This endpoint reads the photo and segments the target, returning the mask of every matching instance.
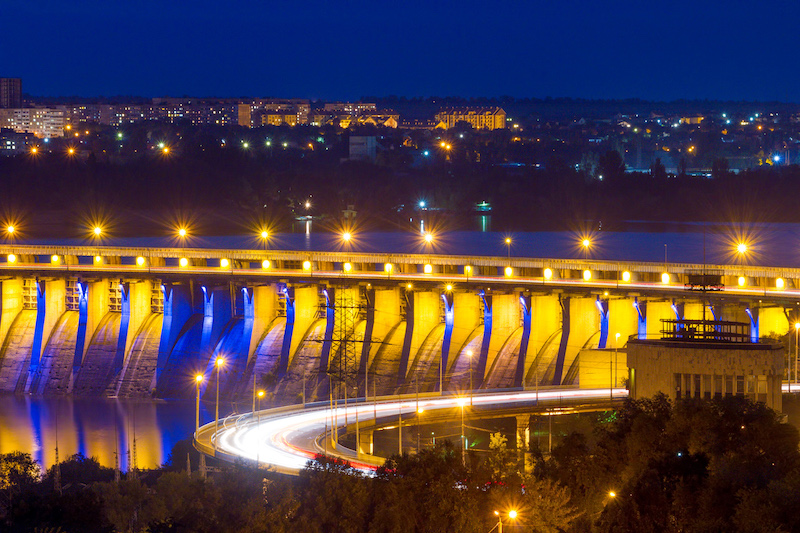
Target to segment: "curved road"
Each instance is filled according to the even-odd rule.
[[[414,415],[418,406],[425,411],[456,408],[471,405],[469,396],[427,396],[418,398],[412,394],[400,398],[386,397],[366,402],[361,398],[345,407],[341,404],[333,409],[327,404],[316,404],[312,406],[291,406],[232,416],[220,420],[216,435],[214,422],[201,427],[195,438],[195,447],[202,452],[230,462],[241,461],[268,467],[275,471],[296,475],[315,455],[325,453],[350,461],[352,465],[368,473],[372,472],[384,462],[384,458],[356,452],[339,445],[334,450],[330,437],[332,427],[344,428],[346,419],[351,426],[358,416],[359,423],[368,423],[374,430],[374,420],[383,418]],[[477,394],[472,397],[472,404],[483,409],[520,407],[526,404],[545,407],[574,406],[609,398],[609,388],[601,389],[562,389],[535,391],[520,391]],[[613,389],[614,399],[627,396],[626,389]]]

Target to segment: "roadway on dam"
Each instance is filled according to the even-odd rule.
[[[347,460],[355,467],[370,475],[386,458],[356,452],[339,444],[334,448],[331,437],[333,428],[341,429],[352,426],[358,417],[359,423],[374,427],[382,421],[395,424],[399,414],[410,420],[416,416],[419,408],[429,415],[431,411],[464,409],[491,410],[502,416],[502,411],[529,407],[533,411],[555,410],[555,408],[573,408],[599,403],[608,408],[610,397],[621,399],[627,397],[627,390],[620,388],[612,389],[572,389],[560,388],[540,391],[511,391],[464,395],[417,397],[413,395],[365,401],[363,397],[345,407],[342,403],[333,407],[324,402],[304,407],[300,405],[271,409],[224,418],[215,426],[214,422],[204,425],[195,436],[194,446],[202,452],[229,462],[241,461],[255,466],[266,467],[276,472],[297,475],[314,456],[325,454]],[[454,411],[453,416],[458,417],[461,413]]]

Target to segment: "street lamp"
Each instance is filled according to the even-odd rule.
[[[495,510],[494,513],[498,519],[498,523],[487,533],[491,533],[497,528],[498,533],[502,533],[503,530],[502,515],[499,511]],[[511,520],[515,520],[517,516],[517,510],[509,510],[505,515]]]
[[[587,238],[586,238],[582,240],[581,245],[583,246],[584,254],[584,258],[586,261],[588,254],[588,250],[591,244],[591,241]]]
[[[260,426],[260,402],[263,397],[265,393],[263,390],[259,390],[257,394],[258,400],[257,424],[257,427]],[[261,467],[260,466],[260,448],[257,447],[257,468]]]
[[[216,359],[216,364],[215,364],[217,376],[216,389],[216,403],[215,420],[214,443],[214,449],[216,449],[216,442],[218,429],[219,415],[219,389],[220,375],[221,369],[224,364],[224,359],[220,357]]]
[[[266,230],[262,230],[260,234],[260,235],[263,240],[264,251],[268,250],[267,249],[267,243],[269,236],[269,232]]]
[[[510,261],[510,250],[512,241],[510,237],[506,237],[505,239],[505,243],[507,248],[507,256]]]
[[[196,385],[196,435],[199,430],[199,426],[200,428],[199,419],[200,395],[200,385],[203,380],[203,375],[198,373],[195,377]]]

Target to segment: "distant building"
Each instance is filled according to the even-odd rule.
[[[349,143],[349,159],[354,160],[364,160],[373,162],[376,160],[377,148],[376,136],[350,136]]]
[[[337,112],[352,115],[359,115],[370,112],[373,112],[377,110],[377,105],[373,103],[357,102],[353,103],[349,102],[333,102],[325,104],[323,110],[326,112]]]
[[[66,121],[66,113],[64,108],[16,108],[14,109],[0,109],[0,128],[8,128],[20,133],[29,133],[41,138],[63,137]]]
[[[21,78],[0,78],[0,108],[22,108],[22,88]]]
[[[682,124],[687,124],[696,125],[701,124],[705,117],[703,116],[697,115],[694,116],[681,117],[679,122]]]
[[[296,126],[298,123],[298,119],[297,114],[293,111],[290,110],[286,111],[266,111],[261,116],[261,125],[267,125],[278,126],[283,125]]]
[[[399,127],[403,129],[428,130],[432,130],[436,128],[437,121],[430,119],[404,119],[400,122]]]
[[[680,398],[721,398],[727,396],[742,396],[764,404],[780,412],[782,405],[781,387],[786,359],[782,344],[751,343],[750,326],[745,323],[691,320],[664,321],[664,331],[661,339],[629,339],[627,343],[627,360],[630,397],[635,399],[651,397],[661,391],[674,401]]]
[[[0,156],[12,156],[27,151],[29,147],[35,143],[35,136],[30,133],[18,133],[10,129],[2,128],[0,131]]]
[[[453,108],[441,110],[436,116],[439,126],[445,129],[449,129],[455,127],[458,122],[467,122],[475,129],[487,129],[489,130],[502,129],[506,127],[506,113],[502,108],[496,107],[490,108]]]

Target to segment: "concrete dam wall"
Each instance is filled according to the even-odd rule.
[[[627,338],[659,338],[662,319],[701,318],[705,305],[696,293],[669,295],[642,292],[530,287],[493,287],[478,283],[464,283],[449,288],[436,282],[411,284],[350,279],[282,281],[255,284],[239,279],[224,280],[190,276],[168,281],[149,277],[84,279],[67,276],[9,276],[0,281],[0,393],[124,397],[193,398],[197,390],[196,375],[204,376],[199,386],[202,397],[213,401],[218,387],[221,398],[247,404],[252,401],[254,390],[265,390],[262,405],[322,400],[331,397],[400,394],[404,393],[509,388],[578,384],[581,352],[599,348],[623,348]],[[717,299],[705,302],[706,312],[718,318],[752,323],[755,328],[786,334],[789,312],[778,302]]]

